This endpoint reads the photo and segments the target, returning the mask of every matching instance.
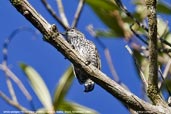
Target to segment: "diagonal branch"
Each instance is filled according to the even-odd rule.
[[[10,79],[14,81],[26,97],[30,102],[32,99],[31,95],[30,94],[27,90],[24,85],[18,77],[9,69],[8,64],[8,48],[10,44],[13,39],[19,32],[23,31],[27,31],[33,33],[35,35],[37,35],[36,31],[35,31],[32,29],[27,27],[21,26],[23,27],[20,27],[14,30],[9,36],[9,37],[6,38],[4,43],[3,46],[3,60],[1,65],[0,63],[0,70],[2,70],[5,74],[7,78],[7,80],[10,85],[12,86],[12,83],[10,84]]]
[[[122,85],[126,87],[127,88],[120,80],[118,75],[114,67],[113,63],[109,50],[105,45],[105,44],[101,42],[101,41],[97,35],[97,34],[94,29],[93,26],[94,25],[89,25],[87,28],[87,29],[91,35],[95,38],[96,38],[97,41],[102,48],[103,48],[105,57],[108,63],[109,68],[110,68],[111,73],[114,79],[115,82],[116,80],[116,82],[121,84],[119,85]]]
[[[140,65],[139,65],[137,60],[133,52],[129,46],[127,44],[125,47],[132,56],[137,67],[139,73],[142,81],[144,85],[145,90],[148,86],[147,82],[145,78],[144,73],[143,73],[141,68]]]
[[[29,101],[33,100],[32,99],[32,97],[25,87],[24,85],[18,77],[5,65],[4,64],[0,64],[0,69],[4,70],[3,71],[3,73],[4,71],[8,79],[9,78],[8,80],[10,80],[10,78],[15,82],[20,89]]]
[[[69,27],[69,24],[65,14],[64,8],[62,2],[62,0],[56,0],[58,7],[60,16],[62,20],[62,21],[66,27]]]
[[[47,4],[49,3],[45,0],[41,0],[41,1],[47,10],[56,21],[65,29],[67,29],[69,27],[65,25],[61,19],[57,16],[55,11],[54,11],[50,5],[51,4]]]
[[[136,96],[132,93],[128,91],[123,88],[118,84],[114,81],[110,79],[107,75],[103,73],[92,65],[87,65],[87,63],[71,46],[58,32],[55,25],[51,25],[44,20],[33,8],[27,1],[28,0],[11,0],[12,5],[26,18],[44,35],[45,39],[45,41],[49,42],[52,45],[68,59],[75,65],[73,66],[78,66],[80,69],[81,70],[100,86],[110,93],[112,95],[117,98],[125,104],[127,105],[134,110],[142,112],[144,112],[147,114],[167,114],[171,113],[171,111],[169,108],[160,106],[155,106],[148,103],[142,100]]]
[[[77,10],[75,14],[74,19],[72,23],[72,28],[77,27],[78,22],[82,11],[84,6],[85,0],[80,0],[79,4],[77,8]]]
[[[3,92],[0,91],[0,97],[1,97],[9,104],[10,104],[16,108],[22,111],[24,112],[22,113],[28,114],[32,112],[33,111],[30,111],[16,102],[13,100],[12,100],[6,96]]]

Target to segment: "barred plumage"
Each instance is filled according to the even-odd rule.
[[[96,48],[96,47],[93,42],[90,41],[85,38],[84,34],[79,31],[75,29],[71,29],[67,30],[67,31],[65,35],[67,39],[67,40],[79,54],[85,58],[88,62],[99,69],[101,68],[101,64],[98,52]],[[75,66],[73,66],[75,73],[76,76],[80,84],[84,84],[85,88],[84,92],[89,92],[93,90],[94,88],[94,82],[85,75],[80,69]]]

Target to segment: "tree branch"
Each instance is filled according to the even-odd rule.
[[[107,61],[109,68],[114,79],[114,81],[118,82],[116,83],[122,83],[119,85],[122,85],[127,86],[123,84],[120,80],[118,75],[116,71],[112,60],[111,55],[109,50],[105,44],[101,42],[100,38],[98,37],[96,32],[95,31],[93,27],[93,25],[89,25],[88,27],[87,25],[87,29],[92,36],[97,40],[97,42],[101,47],[102,49],[103,47],[105,57]]]
[[[41,0],[41,1],[45,7],[54,19],[65,29],[67,29],[69,27],[65,25],[61,19],[57,16],[55,12],[50,5],[51,4],[47,4],[49,3],[45,0]]]
[[[85,0],[80,0],[80,1],[77,8],[76,12],[74,16],[74,19],[72,23],[72,27],[71,25],[72,28],[77,27],[78,22],[82,11],[85,3]]]
[[[145,0],[145,2],[147,9],[148,15],[147,13],[148,19],[148,24],[149,28],[148,29],[149,45],[149,67],[148,84],[147,93],[149,97],[152,101],[154,104],[161,105],[166,105],[166,104],[163,100],[160,94],[158,87],[158,65],[157,60],[158,56],[157,37],[157,22],[156,11],[156,7],[157,1],[155,0]]]
[[[31,113],[33,111],[30,111],[16,102],[8,98],[4,93],[0,91],[0,95],[5,101],[13,106],[18,109],[22,111],[24,112],[22,113],[29,114],[29,111]]]
[[[142,100],[130,92],[126,90],[99,70],[92,65],[91,64],[87,65],[87,63],[71,46],[57,31],[55,25],[51,25],[44,20],[33,8],[26,0],[11,0],[12,5],[26,18],[44,35],[45,39],[45,41],[49,42],[52,45],[59,51],[68,59],[76,66],[80,68],[80,70],[84,71],[88,76],[100,86],[110,93],[112,95],[119,99],[121,101],[128,106],[134,110],[139,111],[137,112],[142,112],[146,114],[167,114],[171,113],[171,109],[167,108],[168,107],[156,106],[152,105]]]
[[[25,87],[24,85],[18,77],[5,65],[4,64],[0,64],[0,69],[2,69],[2,71],[7,75],[5,76],[9,79],[6,80],[10,80],[10,78],[14,81],[23,93],[30,102],[32,99],[32,97],[28,91]]]
[[[64,8],[62,2],[62,0],[56,0],[58,7],[60,16],[62,20],[62,21],[66,27],[69,27],[69,24],[65,14]]]

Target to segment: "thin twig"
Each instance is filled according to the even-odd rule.
[[[147,41],[142,38],[136,31],[134,31],[132,27],[133,27],[133,23],[131,26],[130,24],[130,28],[134,35],[145,44],[148,45],[149,45]],[[159,53],[160,52],[163,52],[167,54],[167,56],[169,52],[170,54],[171,50],[171,49],[166,48],[162,47],[164,48],[158,48]],[[165,44],[171,47],[171,45],[168,41],[164,40],[161,38],[160,37],[160,41]]]
[[[147,27],[136,19],[127,9],[126,6],[124,6],[122,2],[120,1],[122,0],[114,0],[114,1],[123,12],[129,17],[139,26],[145,30],[147,33],[149,31]],[[161,40],[160,41],[171,47],[171,44],[166,40],[161,37],[157,39]]]
[[[33,111],[30,111],[16,102],[7,97],[1,90],[0,92],[0,97],[2,98],[8,103],[18,109],[22,111],[24,111],[22,112],[28,114],[32,112]]]
[[[111,73],[114,78],[114,80],[124,88],[127,90],[129,90],[129,89],[125,84],[120,81],[116,71],[113,64],[111,63],[113,63],[111,57],[110,52],[103,42],[102,43],[96,34],[96,32],[94,30],[92,25],[89,25],[87,28],[89,32],[92,36],[96,38],[97,41],[103,49],[104,51],[105,57],[108,63],[108,65],[110,69]],[[135,111],[128,106],[127,105],[123,105],[127,108],[128,108],[129,111],[133,114],[137,114],[136,111]]]
[[[171,44],[166,40],[162,38],[159,38],[161,42],[169,46],[170,48],[171,46]]]
[[[133,20],[135,21],[133,22],[136,22],[138,26],[143,27],[141,28],[146,29],[144,30],[148,32],[148,28],[146,27],[135,18],[127,9],[126,6],[124,6],[122,2],[120,1],[122,0],[114,0],[114,1],[123,12],[129,17]]]
[[[133,25],[135,24],[131,24],[130,27],[131,30],[136,37],[141,40],[144,44],[148,45],[148,42],[141,37],[138,33],[135,33],[137,32],[133,30]]]
[[[10,70],[7,66],[2,64],[2,66],[0,63],[0,69],[2,69],[5,73],[7,76],[8,77],[14,81],[23,93],[30,102],[32,99],[31,95],[29,93],[19,78]]]
[[[165,80],[163,76],[163,74],[159,66],[159,70],[158,70],[160,75],[161,75],[163,83],[165,82]],[[168,90],[169,96],[171,96],[171,92],[167,83],[166,84],[165,83],[166,87],[167,92]],[[160,87],[159,86],[159,88],[160,88]]]
[[[113,63],[111,57],[110,53],[108,48],[105,48],[104,50],[105,56],[109,66],[111,72],[113,76],[115,81],[117,82],[121,82],[119,80],[119,78],[117,74],[113,64],[111,63]]]
[[[131,30],[137,38],[138,38],[147,45],[148,45],[148,42],[147,42],[138,34],[134,31],[132,27],[133,25],[133,23],[130,27]],[[165,79],[166,76],[163,76],[163,75],[160,69],[159,68],[159,72],[163,80],[160,82],[158,84],[159,90],[161,87],[162,83]],[[167,55],[170,51],[170,49],[166,49],[160,48],[162,49],[158,49],[158,51],[163,52],[165,52]],[[170,45],[171,44],[161,38],[160,39],[160,40],[163,44],[163,41],[166,45]],[[171,91],[170,93],[167,83],[166,86],[166,87],[168,91],[169,95],[171,95]],[[164,73],[168,72],[168,68],[165,69],[166,72]],[[167,66],[169,64],[168,62]],[[166,33],[166,28],[165,31]],[[169,66],[170,68],[170,65]],[[166,75],[166,74],[165,73],[165,75]]]
[[[169,70],[170,70],[171,63],[171,59],[169,59],[168,63],[167,63],[163,73],[161,73],[162,77],[162,81],[158,83],[158,86],[161,91],[161,87],[164,80],[165,82],[166,77],[167,78]]]
[[[4,45],[3,50],[3,60],[1,65],[0,63],[0,69],[5,73],[7,81],[7,85],[11,94],[11,95],[13,98],[14,100],[15,98],[15,102],[17,102],[15,92],[14,90],[10,79],[12,79],[17,85],[25,96],[29,101],[31,105],[33,108],[34,110],[34,107],[32,103],[32,98],[31,96],[27,90],[24,85],[18,77],[9,69],[7,65],[8,63],[8,47],[10,43],[13,39],[15,35],[22,31],[27,31],[33,33],[35,36],[38,35],[37,31],[33,30],[32,28],[26,27],[22,26],[24,27],[20,27],[15,30],[10,34],[8,38],[6,38],[3,47]]]
[[[62,21],[66,27],[69,27],[69,24],[65,14],[64,8],[62,2],[62,0],[56,0],[56,2],[58,6],[59,13],[62,20]]]
[[[68,27],[68,26],[65,25],[62,21],[57,15],[56,13],[51,6],[46,0],[41,0],[43,4],[48,11],[55,20],[65,29],[69,28]]]
[[[74,16],[74,19],[72,23],[72,27],[71,25],[72,28],[77,27],[78,22],[82,11],[84,6],[85,0],[80,0],[79,4],[78,5],[77,10]]]
[[[18,101],[16,96],[15,91],[13,87],[12,83],[9,77],[7,75],[6,77],[6,81],[8,89],[13,101],[17,103]]]
[[[13,40],[14,36],[18,34],[19,32],[23,31],[27,31],[33,33],[36,37],[37,33],[38,32],[34,32],[36,31],[31,28],[27,27],[22,26],[24,27],[20,27],[15,30],[10,34],[8,38],[6,38],[4,43],[3,50],[3,61],[1,65],[0,63],[0,69],[2,69],[6,75],[7,77],[7,84],[8,83],[10,88],[12,89],[11,87],[12,85],[10,81],[10,80],[11,78],[14,81],[26,97],[30,102],[32,99],[31,95],[29,93],[22,82],[21,81],[8,67],[7,65],[8,63],[8,46],[9,46],[11,41]],[[12,92],[13,91],[9,89],[9,91],[11,91],[13,95],[14,97],[14,92]],[[9,80],[8,78],[10,78]]]
[[[39,35],[38,34],[36,31],[31,28],[23,26],[22,26],[18,28],[13,31],[9,36],[9,37],[6,38],[3,45],[3,51],[2,49],[3,55],[3,62],[1,62],[7,66],[8,62],[8,47],[10,43],[13,39],[15,36],[16,35],[20,32],[26,31],[30,32],[35,36]]]
[[[147,45],[148,45],[148,42],[147,42],[138,34],[134,31],[132,27],[134,25],[131,25],[130,28],[131,30],[137,38],[138,38]],[[162,73],[160,69],[159,70],[160,75],[162,78],[162,82],[161,80],[158,84],[159,89],[161,89],[161,86],[165,79],[167,74],[164,75]],[[169,53],[170,49],[166,49],[160,48],[162,49],[158,49],[158,51],[163,52],[165,52],[167,55]],[[165,68],[165,72],[166,70],[165,74],[167,72],[168,74],[168,71],[170,67],[171,61],[169,62],[168,62],[167,66],[169,63],[169,68]],[[171,93],[167,84],[166,83],[166,88],[169,94],[170,96],[171,94]]]
[[[8,89],[13,101],[17,103],[18,103],[18,102],[14,89],[11,81],[7,74],[7,73],[8,72],[4,72],[6,77],[6,82]],[[7,65],[7,53],[8,51],[6,47],[8,46],[6,45],[4,45],[10,42],[10,40],[6,40],[5,44],[4,42],[3,56],[4,55],[2,63],[3,66],[8,66]],[[6,67],[4,69],[3,67],[1,68],[5,71],[6,69]]]
[[[129,90],[129,88],[120,80],[118,75],[116,71],[112,60],[111,55],[109,50],[105,45],[98,37],[96,34],[96,33],[92,25],[89,25],[87,28],[89,32],[92,36],[96,38],[96,40],[103,49],[104,51],[105,57],[108,63],[109,68],[114,79],[114,80],[124,88],[127,90]]]
[[[109,68],[110,68],[111,73],[114,78],[115,81],[119,83],[121,83],[115,69],[112,61],[110,53],[108,49],[104,44],[104,43],[100,41],[100,40],[96,34],[96,31],[95,33],[94,29],[92,25],[89,25],[87,28],[87,29],[92,36],[95,37],[100,46],[103,48],[106,60],[107,60]]]
[[[8,51],[8,46],[11,41],[14,35],[15,36],[19,31],[24,30],[28,30],[29,31],[32,29],[25,27],[21,27],[15,30],[10,34],[9,38],[6,39],[4,43],[4,47],[2,53],[3,51],[3,57],[2,66],[1,64],[2,69],[4,72],[6,76],[6,81],[8,89],[12,98],[16,103],[17,101],[17,97],[16,97],[14,89],[12,83],[10,79],[11,78],[8,73],[9,72],[6,72],[8,67],[7,66]]]
[[[129,46],[127,44],[125,47],[131,55],[133,58],[138,70],[140,74],[141,79],[145,87],[145,90],[148,86],[148,84],[143,72],[139,64],[138,63],[138,62],[133,52]]]

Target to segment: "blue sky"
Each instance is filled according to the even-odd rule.
[[[42,36],[40,33],[36,38],[30,33],[25,31],[18,33],[10,45],[8,53],[9,53],[8,63],[10,68],[21,80],[29,91],[33,96],[33,102],[36,108],[41,108],[42,106],[29,84],[25,76],[22,72],[19,66],[19,62],[23,62],[35,68],[39,72],[46,83],[52,97],[60,77],[64,72],[70,65],[70,62],[64,58],[64,56],[57,51],[50,45],[42,40]],[[128,43],[122,39],[106,38],[101,38],[102,42],[109,48],[114,65],[121,81],[135,94],[140,97],[143,97],[142,89],[140,81],[136,72],[132,58],[124,46]],[[74,82],[66,98],[68,100],[73,101],[91,108],[97,110],[99,113],[104,114],[114,113],[119,114],[127,114],[129,113],[119,101],[96,84],[94,91],[90,93],[83,93],[84,87],[80,85],[76,79],[74,79]],[[5,38],[15,29],[22,26],[26,26],[36,30],[22,15],[18,13],[8,0],[0,0],[0,13],[1,17],[0,26],[0,49],[1,51]],[[93,41],[96,45],[99,51],[102,63],[102,71],[112,78],[107,62],[104,55],[103,50],[97,42],[86,30],[86,25],[93,24],[95,28],[107,29],[106,27],[98,18],[86,4],[83,11],[78,25],[78,29],[84,33],[88,39]],[[59,25],[49,14],[38,0],[29,0],[32,4],[38,11],[44,17],[52,24],[56,24],[61,32],[65,31],[59,26]],[[66,14],[70,24],[72,22],[77,5],[78,1],[76,0],[63,0]],[[31,108],[28,102],[24,96],[15,83],[13,83],[19,102],[24,106],[30,109]],[[0,70],[0,90],[7,94],[9,96],[6,85],[5,81],[5,77],[4,73]],[[17,110],[13,108],[0,98],[0,111],[7,110]],[[55,1],[51,1],[53,7],[56,7]],[[2,61],[2,51],[0,54],[0,61]],[[130,3],[126,5],[130,6]]]

